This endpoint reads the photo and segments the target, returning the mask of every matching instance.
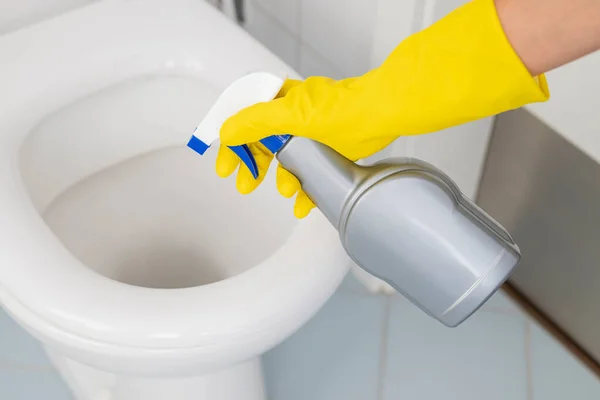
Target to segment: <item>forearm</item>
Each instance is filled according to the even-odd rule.
[[[600,0],[495,0],[499,18],[509,41],[532,75],[537,75],[575,60],[600,48]]]

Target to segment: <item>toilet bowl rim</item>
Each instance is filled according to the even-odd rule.
[[[134,0],[129,2],[106,2],[84,8],[31,28],[0,38],[0,62],[0,81],[7,84],[0,100],[8,115],[0,121],[0,159],[7,161],[0,164],[0,183],[10,190],[0,200],[3,225],[15,228],[0,230],[0,245],[5,251],[0,252],[0,288],[14,297],[40,317],[69,332],[109,342],[157,348],[183,347],[216,341],[226,333],[248,325],[234,319],[248,318],[238,314],[233,318],[216,318],[223,323],[221,329],[208,326],[186,332],[170,332],[174,337],[156,337],[162,331],[155,320],[152,330],[142,326],[129,336],[123,330],[128,324],[116,321],[114,326],[99,326],[104,321],[115,321],[110,311],[119,310],[132,318],[136,315],[127,304],[119,304],[117,299],[125,299],[127,293],[139,295],[148,300],[149,308],[159,314],[161,309],[172,310],[177,307],[150,301],[152,290],[134,287],[110,280],[83,267],[57,240],[31,205],[19,176],[16,155],[22,136],[34,122],[31,115],[44,115],[81,94],[92,92],[95,86],[106,87],[108,81],[123,80],[132,76],[164,70],[155,66],[157,54],[164,57],[163,51],[168,51],[169,44],[178,43],[177,55],[188,50],[195,44],[187,40],[191,34],[208,35],[215,25],[224,33],[224,48],[235,42],[240,46],[239,55],[220,54],[221,59],[229,59],[232,64],[218,70],[204,62],[202,73],[221,81],[230,81],[251,69],[290,69],[204,3],[190,0],[177,0],[181,7],[159,0]],[[259,274],[262,283],[273,283],[281,297],[268,297],[285,304],[286,299],[301,308],[301,303],[306,299],[305,309],[317,309],[323,300],[317,293],[329,293],[337,285],[336,279],[348,266],[331,239],[336,236],[328,230],[323,241],[313,246],[314,252],[286,267],[287,274],[281,275],[281,264],[262,265],[236,277],[195,290],[208,296],[224,288],[233,296],[237,290],[232,283]],[[45,71],[58,80],[61,63],[66,63],[76,54],[86,62],[106,65],[104,44],[123,50],[124,43],[138,51],[128,70],[115,72],[67,94],[57,89],[55,84],[41,75]],[[40,268],[50,260],[56,260],[65,268],[64,274],[82,286],[72,293],[64,293],[65,283],[58,284],[56,270],[39,281]],[[89,282],[95,290],[103,289],[114,297],[105,296],[104,300],[113,301],[109,305],[91,301],[92,295],[84,286]],[[62,38],[61,47],[52,52],[46,50],[47,45]],[[194,46],[194,51],[213,55],[211,47]],[[101,20],[110,16],[110,31],[98,26]],[[65,32],[77,28],[77,38],[65,37]],[[261,301],[254,301],[253,306],[261,316]],[[298,293],[285,295],[295,284],[299,286]],[[322,220],[315,229],[329,229]],[[53,304],[40,304],[40,299],[52,299]],[[156,46],[148,46],[148,39],[156,38]],[[236,61],[240,55],[248,62],[243,65]],[[193,66],[187,72],[199,75],[197,68]],[[87,313],[104,317],[84,319]],[[219,299],[228,302],[227,296],[221,293]],[[85,72],[73,70],[76,78]],[[206,337],[193,337],[200,332],[206,333]],[[329,269],[319,271],[322,262]],[[173,326],[183,322],[175,317]],[[144,59],[146,49],[152,57]],[[313,292],[319,301],[308,297]],[[193,315],[191,307],[184,315]],[[26,108],[28,113],[27,119],[22,114]],[[48,101],[49,93],[57,94]],[[27,89],[25,83],[36,87]],[[19,245],[20,252],[13,247]]]
[[[170,340],[157,340],[151,336],[155,332],[143,329],[150,327],[157,328],[157,324],[139,325],[143,328],[131,332],[137,323],[132,324],[130,318],[121,318],[115,327],[121,331],[103,332],[92,329],[83,329],[66,321],[54,318],[46,313],[47,303],[35,303],[25,304],[20,297],[0,286],[0,305],[33,335],[43,342],[105,355],[107,350],[115,356],[131,357],[138,354],[146,357],[153,354],[157,357],[172,357],[187,351],[194,351],[203,356],[228,353],[235,353],[235,358],[252,357],[269,349],[292,333],[318,311],[339,285],[347,273],[349,265],[341,247],[330,236],[323,239],[331,245],[324,254],[315,253],[311,258],[320,258],[323,264],[309,264],[304,268],[301,262],[294,266],[282,266],[280,260],[286,258],[286,248],[279,252],[279,260],[271,259],[243,273],[211,285],[182,289],[188,295],[184,298],[190,302],[209,289],[221,295],[228,291],[245,291],[245,295],[241,295],[232,301],[229,308],[219,309],[217,313],[207,316],[201,308],[190,307],[180,315],[185,319],[202,313],[202,324],[172,324],[171,332],[181,336]],[[317,214],[310,218],[318,225],[327,222],[323,216]],[[163,311],[155,313],[155,320],[160,320],[170,314]],[[304,240],[313,238],[312,229],[304,229]],[[257,296],[249,296],[248,293],[255,295],[263,294],[262,301],[255,302]],[[252,290],[248,290],[250,283],[256,283]],[[131,289],[147,289],[126,285]],[[309,276],[302,273],[302,269],[307,270]],[[171,326],[165,318],[164,324]],[[181,327],[188,328],[180,331]]]

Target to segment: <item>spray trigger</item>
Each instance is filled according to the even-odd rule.
[[[250,171],[255,179],[257,179],[259,173],[255,159],[247,145],[241,145],[237,146],[228,146],[240,159],[247,167]],[[270,152],[274,154],[279,151],[291,136],[289,135],[274,135],[263,139],[259,142],[264,145]]]

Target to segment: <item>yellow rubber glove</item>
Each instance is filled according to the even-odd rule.
[[[221,130],[220,137],[223,145],[237,145],[249,143],[257,162],[260,176],[256,181],[245,166],[241,166],[237,179],[237,188],[242,193],[250,193],[261,181],[273,157],[262,145],[254,143],[265,136],[287,133],[308,138],[324,143],[351,160],[357,160],[371,155],[382,149],[400,136],[429,133],[520,107],[528,103],[544,101],[550,97],[544,76],[532,77],[507,40],[498,19],[493,0],[475,0],[461,7],[428,28],[409,37],[400,44],[380,67],[360,77],[337,81],[321,77],[311,77],[302,82],[288,80],[277,99],[246,108],[226,121]],[[314,205],[301,190],[297,179],[280,167],[277,172],[277,186],[283,196],[290,197],[299,191],[293,213],[300,218],[306,216]],[[240,161],[227,147],[221,147],[217,162],[217,173],[224,177],[234,172]]]

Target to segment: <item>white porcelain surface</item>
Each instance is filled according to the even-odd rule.
[[[96,0],[20,0],[16,1],[8,0],[0,1],[0,35],[20,28],[25,27],[86,5]]]
[[[141,0],[124,2],[102,2],[0,38],[0,107],[0,221],[0,301],[4,309],[54,354],[53,359],[87,365],[118,378],[120,374],[177,379],[185,376],[199,379],[255,358],[287,337],[311,317],[335,290],[349,266],[334,229],[317,211],[300,224],[292,217],[290,201],[280,198],[271,180],[247,198],[236,194],[233,181],[217,179],[213,170],[215,150],[202,157],[183,147],[195,126],[226,84],[253,70],[293,74],[292,70],[210,6],[194,0]],[[99,375],[92,372],[86,381],[98,383]]]

